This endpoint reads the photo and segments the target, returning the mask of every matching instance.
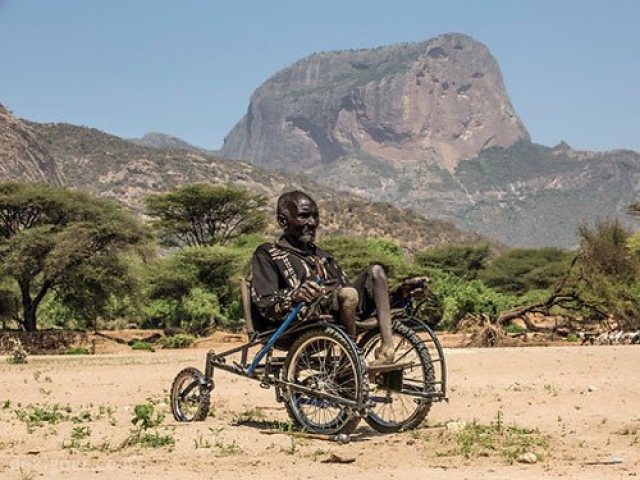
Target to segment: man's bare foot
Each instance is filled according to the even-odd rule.
[[[375,359],[371,363],[371,365],[375,366],[392,364],[394,361],[395,350],[392,344],[391,346],[383,346],[376,348],[375,353],[374,351]]]

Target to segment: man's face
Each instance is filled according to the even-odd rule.
[[[281,222],[285,235],[295,239],[302,243],[307,243],[315,241],[316,233],[319,222],[319,212],[317,206],[314,201],[305,196],[298,196],[284,218]]]

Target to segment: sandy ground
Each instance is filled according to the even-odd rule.
[[[287,422],[285,409],[275,401],[273,391],[262,389],[257,383],[217,371],[211,414],[204,422],[187,424],[174,422],[166,400],[173,377],[185,366],[203,367],[206,349],[202,347],[179,351],[137,352],[123,346],[120,352],[87,356],[31,356],[25,365],[12,365],[0,360],[0,479],[49,479],[242,479],[246,478],[353,479],[530,479],[545,478],[616,479],[640,476],[640,346],[558,346],[527,348],[467,349],[447,348],[450,403],[435,403],[425,424],[415,431],[381,435],[361,422],[352,442],[346,445],[279,434],[267,435],[260,431]],[[148,448],[131,441],[133,410],[139,404],[154,405],[154,414],[166,414],[159,425],[144,431],[169,445]],[[537,463],[517,462],[504,453],[517,448],[536,455]],[[484,435],[469,438],[468,432],[482,430]]]

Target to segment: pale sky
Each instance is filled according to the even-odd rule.
[[[510,99],[535,142],[552,147],[563,139],[576,149],[607,150],[622,148],[640,150],[640,1],[630,0],[386,0],[181,0],[0,0],[0,102],[19,117],[38,122],[64,122],[91,127],[125,138],[139,137],[149,132],[163,132],[204,148],[219,149],[225,136],[246,111],[251,94],[269,77],[301,58],[316,52],[365,48],[427,40],[447,32],[465,33],[488,47],[500,65]]]

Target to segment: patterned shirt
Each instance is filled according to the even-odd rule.
[[[268,324],[264,325],[266,319],[275,322],[283,320],[292,307],[291,295],[294,290],[307,280],[320,278],[324,286],[329,290],[349,283],[343,270],[329,253],[310,243],[308,251],[303,251],[291,245],[283,235],[276,243],[260,245],[254,253],[251,264],[251,295],[254,312],[258,313],[262,317],[262,322],[258,321],[257,327],[260,331],[261,326],[268,328]]]

